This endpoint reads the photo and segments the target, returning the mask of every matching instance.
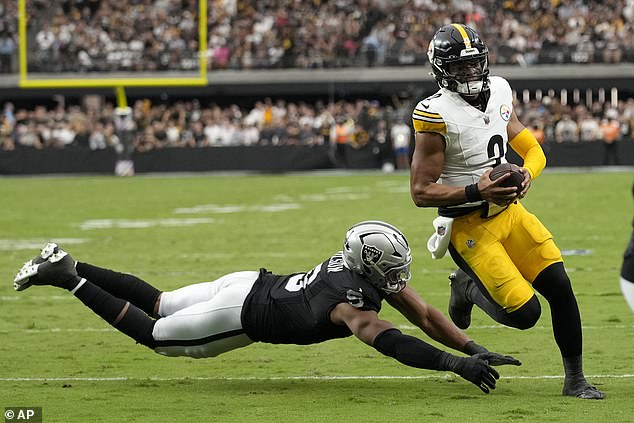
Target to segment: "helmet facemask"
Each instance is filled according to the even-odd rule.
[[[485,90],[488,85],[488,60],[486,55],[480,55],[473,58],[456,60],[447,62],[446,71],[447,76],[455,81],[455,91],[464,96],[475,97]]]
[[[385,283],[381,289],[389,293],[395,293],[399,292],[406,287],[407,283],[411,278],[410,266],[411,260],[410,258],[410,262],[402,266],[393,268],[389,270],[385,277]]]

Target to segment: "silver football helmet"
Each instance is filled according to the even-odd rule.
[[[348,231],[345,238],[343,252],[344,263],[347,268],[366,276],[372,285],[388,293],[395,293],[400,291],[404,288],[411,277],[410,264],[412,260],[411,251],[405,237],[398,229],[391,225],[380,221],[365,221],[352,226]]]

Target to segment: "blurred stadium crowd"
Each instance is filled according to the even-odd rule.
[[[491,64],[535,65],[634,62],[634,0],[482,0],[478,1],[386,0],[208,0],[208,65],[211,70],[232,70],[293,68],[326,68],[425,65],[428,42],[439,24],[460,20],[476,28],[489,46]],[[133,103],[134,149],[142,152],[161,148],[254,145],[304,145],[344,143],[358,148],[373,143],[412,142],[410,115],[417,99],[394,96],[391,100],[366,98],[327,101],[262,98],[247,104],[220,105],[195,99],[167,102],[144,99]],[[196,70],[198,66],[198,0],[27,0],[29,72],[126,72]],[[18,148],[118,148],[121,144],[113,124],[114,105],[108,104],[14,106],[10,101],[4,102],[0,132],[0,150],[9,151]],[[573,142],[615,142],[622,138],[631,139],[634,129],[634,99],[563,104],[556,95],[517,103],[516,109],[522,122],[534,132],[540,143]],[[0,73],[17,72],[17,0],[0,0]]]
[[[235,104],[224,107],[214,104],[202,104],[197,100],[177,101],[170,104],[154,104],[148,99],[136,101],[131,109],[134,123],[134,148],[138,151],[175,147],[200,147],[254,145],[307,145],[333,143],[345,143],[357,148],[369,143],[390,143],[396,137],[395,128],[413,141],[410,119],[414,99],[404,99],[394,96],[390,102],[363,99],[308,103],[266,98],[256,102],[252,107],[241,107]],[[115,147],[120,143],[113,125],[115,109],[112,104],[94,106],[60,105],[50,108],[41,105],[31,109],[22,108],[16,109],[11,102],[3,104],[2,124],[0,130],[0,149],[7,150],[18,148],[63,148],[74,147],[96,149]],[[634,99],[619,102],[615,108],[608,102],[595,101],[591,106],[562,104],[558,97],[545,96],[540,100],[532,100],[527,103],[519,102],[516,108],[519,117],[536,136],[541,143],[562,142],[614,142],[623,138],[632,139],[634,128]]]
[[[550,63],[634,62],[634,0],[517,0],[444,1],[418,0],[267,0],[260,1],[208,0],[208,65],[210,69],[324,68],[421,65],[426,62],[426,51],[430,38],[440,23],[464,22],[476,28],[489,46],[491,63],[528,65]],[[193,70],[198,67],[198,2],[193,0],[64,0],[28,0],[29,71],[78,72]],[[17,0],[0,0],[0,44],[1,72],[15,71],[17,42]]]

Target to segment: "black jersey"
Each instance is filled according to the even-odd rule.
[[[383,294],[369,283],[366,278],[344,267],[342,253],[339,252],[307,273],[298,273],[290,275],[275,275],[263,269],[246,299],[241,314],[242,325],[247,335],[254,341],[287,344],[307,344],[318,343],[330,339],[347,337],[352,334],[348,327],[336,325],[330,321],[330,313],[337,304],[347,302],[358,309],[380,311]]]

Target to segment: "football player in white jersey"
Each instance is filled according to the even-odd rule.
[[[546,161],[543,151],[535,138],[518,119],[513,109],[512,92],[508,82],[500,77],[489,76],[487,47],[471,27],[455,23],[444,26],[437,31],[429,45],[428,55],[434,76],[440,88],[435,94],[417,103],[412,115],[416,143],[412,161],[410,185],[412,199],[418,207],[438,207],[439,215],[449,221],[448,250],[460,269],[450,275],[451,287],[449,314],[458,327],[465,329],[469,326],[472,307],[476,304],[499,323],[520,329],[532,328],[540,317],[541,309],[535,290],[545,297],[550,306],[555,340],[562,354],[565,376],[562,394],[587,399],[602,399],[605,395],[585,379],[582,364],[582,333],[579,309],[558,248],[545,226],[518,201],[526,195],[531,183],[543,170]],[[521,169],[524,176],[521,190],[502,186],[508,174],[493,181],[488,177],[493,167],[506,161],[505,156],[509,145],[525,160]]]
[[[14,288],[20,292],[34,285],[51,285],[68,290],[88,307],[118,330],[158,353],[167,356],[212,357],[257,342],[306,345],[353,335],[383,354],[415,368],[452,371],[479,387],[485,394],[495,387],[499,374],[491,365],[522,365],[517,359],[492,352],[474,342],[439,311],[428,304],[407,284],[410,278],[411,251],[404,235],[396,227],[380,221],[365,221],[352,226],[346,234],[342,249],[309,271],[277,276],[263,269],[230,273],[214,281],[189,285],[173,291],[163,292],[135,276],[76,261],[54,243],[48,244],[37,257],[26,262],[14,279]],[[393,324],[378,317],[384,299],[435,341],[469,355],[460,357],[441,350],[418,338],[401,333]]]

